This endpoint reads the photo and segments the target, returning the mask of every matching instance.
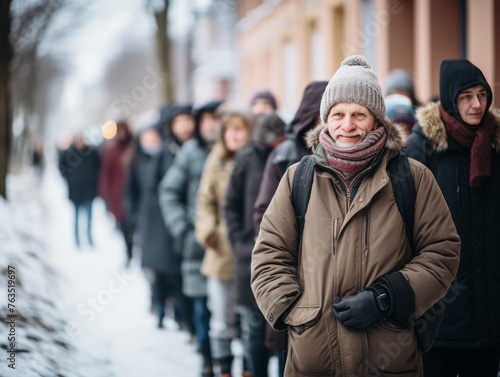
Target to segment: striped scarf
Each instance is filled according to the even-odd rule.
[[[387,137],[386,131],[384,127],[379,127],[371,132],[360,142],[352,146],[344,147],[339,147],[332,138],[328,132],[328,128],[326,126],[320,133],[319,138],[319,142],[325,150],[327,156],[328,164],[341,179],[346,183],[350,183],[353,178],[367,167],[379,153],[383,150]]]

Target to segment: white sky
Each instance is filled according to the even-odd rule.
[[[50,116],[49,124],[57,125],[55,132],[59,130],[77,130],[94,121],[87,119],[89,111],[96,102],[105,100],[101,85],[102,79],[109,63],[122,51],[129,45],[150,44],[156,31],[156,25],[154,19],[147,6],[147,0],[67,0],[68,4],[63,7],[53,21],[47,41],[40,47],[40,53],[54,55],[63,61],[67,73],[62,90],[63,95],[59,107],[55,109]]]
[[[54,41],[49,41],[42,47],[42,52],[54,53],[58,54],[62,52],[69,61],[72,68],[70,74],[77,76],[84,82],[96,82],[100,80],[107,63],[128,44],[138,41],[150,40],[153,36],[155,31],[154,19],[146,10],[145,0],[115,0],[97,1],[85,1],[82,18],[78,19],[71,5],[59,13],[53,24],[54,33],[60,33],[59,28],[71,26],[73,19],[75,24],[74,29],[67,30],[67,35]],[[78,0],[71,3],[77,4],[84,0]]]
[[[128,46],[154,43],[156,27],[152,9],[162,6],[164,0],[61,0],[65,3],[51,22],[47,35],[39,48],[39,53],[43,55],[48,54],[56,57],[64,67],[67,75],[61,88],[62,97],[60,103],[48,116],[47,124],[54,126],[49,130],[49,135],[64,130],[75,131],[94,123],[96,119],[88,119],[97,103],[108,100],[102,86],[102,79],[110,62]],[[169,23],[171,37],[181,38],[189,32],[192,18],[190,9],[193,5],[200,6],[212,0],[170,0]],[[15,0],[15,4],[23,4],[21,0]],[[36,3],[38,0],[26,0]]]

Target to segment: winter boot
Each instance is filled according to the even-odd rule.
[[[157,327],[161,329],[164,328],[163,321],[163,320],[165,316],[165,308],[162,302],[155,302],[153,303],[157,317]]]
[[[200,349],[203,359],[201,376],[204,377],[214,377],[212,359],[210,349]]]
[[[243,360],[243,366],[242,377],[251,377],[251,374],[248,367],[247,359],[244,355]]]
[[[222,358],[216,359],[216,363],[218,367],[219,377],[231,377],[231,373],[233,357],[231,356],[230,356]]]
[[[164,327],[163,321],[163,317],[159,316],[161,317],[158,317],[158,322],[157,326],[159,329],[163,329]]]

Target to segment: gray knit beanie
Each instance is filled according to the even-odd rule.
[[[342,62],[340,67],[329,81],[321,100],[320,114],[322,122],[326,124],[329,113],[331,109],[335,104],[343,102],[352,102],[361,104],[368,108],[379,122],[385,126],[388,122],[382,91],[377,78],[371,67],[364,57],[360,55],[353,55],[348,57]]]
[[[394,91],[399,90],[403,90],[407,92],[414,97],[414,85],[412,77],[408,72],[402,69],[394,69],[388,73],[386,84],[386,95],[390,95]]]

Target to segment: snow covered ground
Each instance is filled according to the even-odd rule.
[[[10,369],[5,356],[0,359],[0,376],[130,377],[141,376],[161,376],[192,377],[199,376],[201,360],[187,334],[178,330],[176,324],[170,320],[166,322],[165,330],[156,328],[156,318],[149,310],[149,289],[136,256],[129,267],[125,268],[125,254],[123,241],[100,200],[95,201],[93,209],[93,225],[94,247],[84,245],[80,250],[76,247],[73,236],[73,207],[66,197],[66,187],[56,168],[49,165],[41,182],[37,182],[33,172],[29,171],[21,175],[9,177],[10,203],[0,202],[0,267],[3,271],[7,265],[15,267],[18,281],[15,306],[18,315],[15,329],[16,343],[15,369]],[[7,287],[6,272],[2,272],[2,295],[0,313],[3,323],[7,323],[6,308]],[[236,340],[233,344],[235,353],[234,376],[241,376],[241,344]],[[8,355],[7,329],[2,325],[0,345]],[[276,376],[277,361],[271,358],[271,376]]]

